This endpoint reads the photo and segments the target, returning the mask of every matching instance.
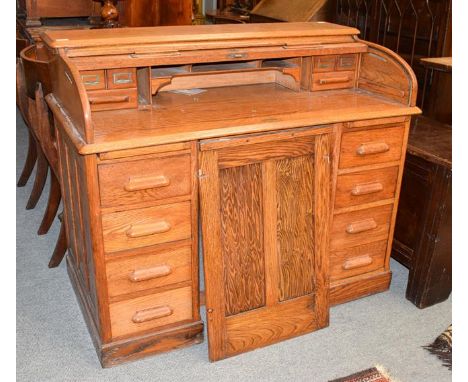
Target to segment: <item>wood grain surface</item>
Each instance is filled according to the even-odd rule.
[[[221,170],[220,176],[221,230],[222,253],[224,265],[224,284],[226,300],[225,302],[226,316],[233,315],[265,305],[265,272],[263,239],[262,202],[262,176],[260,163]]]
[[[314,155],[305,155],[300,157],[283,159],[276,161],[277,205],[277,251],[280,268],[280,301],[303,296],[310,293],[315,289],[314,280],[314,169]]]
[[[113,252],[128,249],[143,247],[168,242],[191,238],[191,209],[190,202],[184,202],[172,204],[105,214],[102,215],[102,221],[104,244],[104,248],[106,252]],[[160,223],[166,225],[168,229],[158,233],[158,227],[152,228],[151,224],[158,224]],[[133,235],[129,235],[129,230],[142,228],[146,231],[141,234]]]

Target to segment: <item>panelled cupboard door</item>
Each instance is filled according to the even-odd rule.
[[[200,142],[200,186],[209,348],[210,359],[214,361],[325,327],[328,323],[329,308],[328,297],[328,246],[330,182],[329,135],[308,128],[299,138],[292,133],[258,135],[248,138],[246,136],[220,140],[209,140]]]

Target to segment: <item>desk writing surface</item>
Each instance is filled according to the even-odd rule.
[[[153,99],[154,105],[150,110],[140,110],[134,109],[93,112],[93,121],[95,132],[95,142],[82,148],[79,152],[88,153],[177,142],[264,131],[270,131],[286,128],[326,124],[357,120],[417,114],[420,109],[402,105],[357,89],[339,90],[316,92],[296,92],[275,84],[264,84],[232,87],[212,88],[195,95],[178,94],[173,92],[161,92]]]

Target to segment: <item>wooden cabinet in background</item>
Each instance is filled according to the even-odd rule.
[[[295,131],[200,142],[200,181],[207,316],[211,360],[217,360],[328,326],[328,240],[330,165],[330,136],[319,129],[307,129],[299,132]]]
[[[406,298],[420,308],[424,308],[446,300],[452,291],[452,157],[451,140],[452,132],[451,127],[426,117],[418,117],[412,127],[408,145],[408,150],[402,186],[400,206],[398,211],[392,256],[409,269],[409,278],[406,293]]]
[[[119,8],[121,13],[119,19],[120,24],[131,27],[139,27],[163,25],[190,25],[192,21],[192,0],[126,0],[119,2]]]

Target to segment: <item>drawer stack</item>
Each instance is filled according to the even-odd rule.
[[[313,58],[312,73],[312,80],[310,86],[311,91],[351,88],[354,86],[355,82],[357,62],[358,54],[348,54],[346,55],[330,55],[318,56]]]
[[[365,282],[369,277],[375,277],[381,274],[388,274],[386,267],[389,240],[393,232],[394,214],[397,198],[397,190],[401,173],[402,154],[405,150],[407,126],[404,118],[387,120],[381,120],[379,125],[369,125],[365,122],[348,123],[341,133],[340,148],[340,159],[336,166],[336,189],[334,201],[334,212],[331,232],[330,253],[330,278],[332,293],[332,303],[338,303],[373,292],[359,285],[359,281]],[[354,290],[343,292],[347,283]],[[334,294],[334,287],[344,295]]]
[[[134,108],[138,107],[138,100],[137,81],[136,68],[121,68],[119,69],[97,70],[81,71],[80,75],[85,88],[87,90],[90,106],[92,111]]]
[[[103,244],[105,260],[111,336],[113,340],[124,337],[132,336],[148,331],[164,329],[199,320],[198,293],[197,232],[197,185],[195,176],[196,160],[195,145],[187,143],[157,148],[158,152],[148,154],[148,148],[142,156],[138,150],[132,150],[132,156],[115,154],[101,156],[98,166]]]

